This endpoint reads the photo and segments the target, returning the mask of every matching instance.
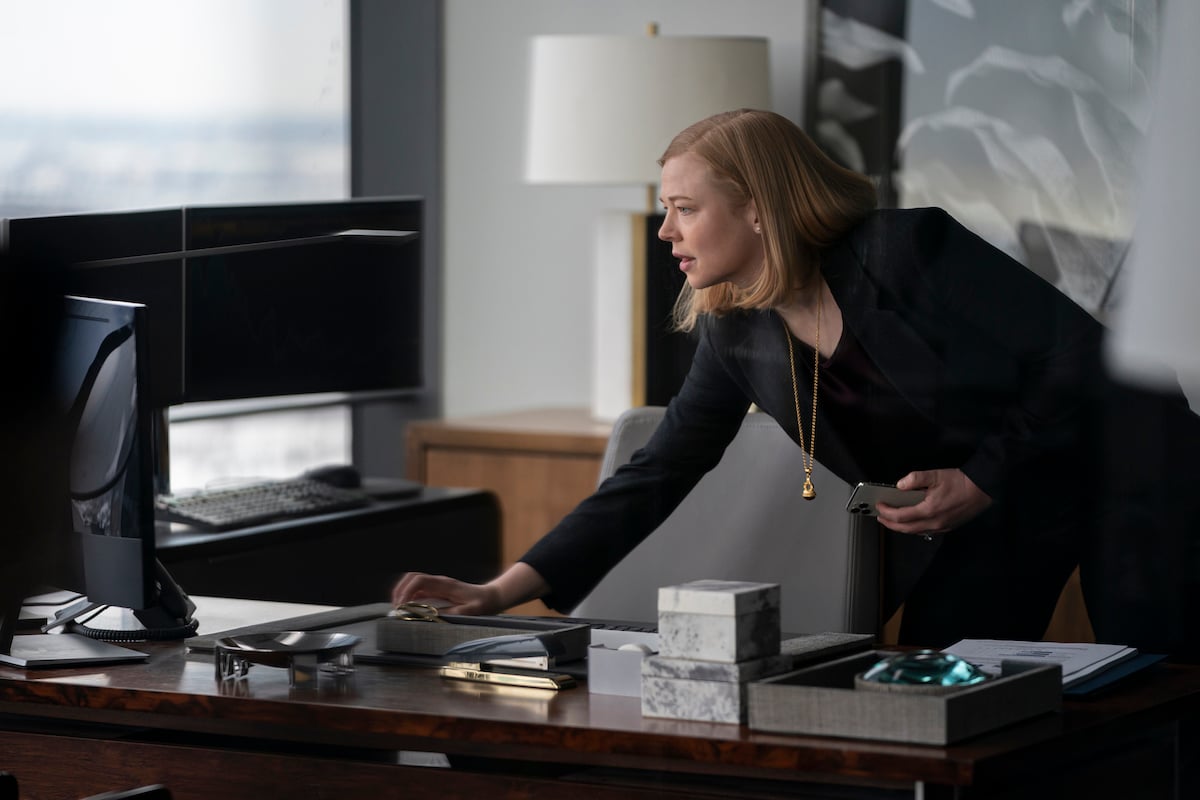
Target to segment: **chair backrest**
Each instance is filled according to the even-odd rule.
[[[657,618],[657,588],[698,579],[722,579],[777,583],[781,586],[781,626],[786,633],[832,632],[878,633],[879,626],[879,535],[876,521],[845,512],[849,486],[817,463],[813,476],[819,495],[809,502],[801,498],[803,471],[800,449],[769,415],[750,412],[717,467],[707,474],[672,515],[607,575],[572,612],[574,616],[649,621]],[[615,423],[601,467],[601,481],[626,462],[648,440],[666,411],[661,407],[639,407],[623,413]]]

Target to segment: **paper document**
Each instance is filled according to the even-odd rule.
[[[1138,650],[1124,645],[969,639],[964,639],[943,650],[951,653],[973,664],[986,673],[996,675],[1001,674],[1001,661],[1008,660],[1049,664],[1058,663],[1062,666],[1063,686],[1068,687],[1138,654]]]

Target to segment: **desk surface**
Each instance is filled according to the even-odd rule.
[[[152,654],[147,663],[84,670],[26,671],[0,667],[0,714],[206,735],[390,751],[424,751],[469,756],[687,774],[794,780],[864,781],[873,785],[910,786],[917,782],[963,788],[1012,775],[1014,770],[1052,767],[1103,741],[1155,729],[1172,730],[1178,721],[1200,718],[1200,666],[1165,663],[1154,666],[1107,696],[1064,703],[1064,710],[948,747],[916,746],[870,741],[759,733],[743,726],[644,718],[637,698],[588,694],[586,687],[560,692],[493,687],[441,679],[431,669],[359,665],[350,688],[326,685],[316,690],[290,690],[286,671],[255,666],[245,681],[217,685],[211,655],[189,654],[177,643],[139,645]],[[239,601],[233,606],[199,599],[199,617],[209,613],[218,624],[263,622],[272,614],[290,615],[313,607]]]

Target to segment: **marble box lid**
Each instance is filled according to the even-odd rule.
[[[780,588],[778,584],[708,579],[704,579],[678,585],[660,588],[658,594],[658,611],[724,616],[738,616],[766,610],[778,610],[780,603]]]

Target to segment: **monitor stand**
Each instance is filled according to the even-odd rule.
[[[0,608],[0,663],[24,668],[84,666],[146,659],[148,654],[75,634],[16,634],[16,629],[20,623],[20,600],[11,608]]]
[[[156,604],[146,608],[133,610],[133,615],[142,627],[123,629],[106,629],[92,628],[80,622],[77,627],[84,630],[83,638],[122,642],[132,642],[148,640],[175,640],[188,638],[195,635],[198,625],[194,617],[195,605],[162,564],[155,559],[155,582],[157,598]],[[77,618],[108,606],[108,604],[94,602],[85,597],[54,613],[52,618],[40,629],[45,633],[57,628],[76,622]]]
[[[100,606],[84,598],[56,613],[42,628],[41,634],[15,634],[20,622],[20,600],[14,608],[0,608],[0,663],[25,668],[70,667],[144,660],[149,657],[147,653],[95,637],[72,633],[47,633]],[[146,628],[142,630],[116,631],[102,631],[98,634],[124,643],[147,639],[184,638],[195,634],[194,603],[173,580],[162,565],[156,562],[157,583],[159,591],[159,606],[134,611],[134,615]]]
[[[0,663],[25,668],[70,667],[144,660],[149,657],[147,653],[76,634],[63,633],[59,634],[22,634],[13,636],[6,652],[0,652]]]

